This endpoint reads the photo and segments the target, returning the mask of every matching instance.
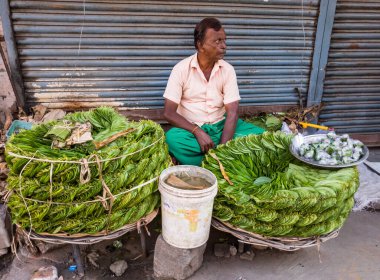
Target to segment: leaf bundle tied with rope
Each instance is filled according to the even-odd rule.
[[[289,147],[293,136],[278,132],[267,132],[261,135],[251,135],[234,139],[210,151],[205,157],[202,166],[214,173],[218,180],[218,194],[214,203],[214,216],[221,221],[247,231],[269,237],[307,237],[318,236],[329,233],[340,228],[347,218],[354,204],[353,196],[359,185],[359,175],[356,167],[344,168],[337,170],[324,170],[311,167],[299,161],[290,154]]]
[[[62,120],[40,124],[11,137],[6,146],[6,160],[10,169],[8,180],[8,193],[6,197],[7,204],[11,212],[13,222],[26,229],[41,233],[93,234],[115,230],[138,220],[158,207],[159,197],[157,191],[158,177],[162,170],[168,167],[171,162],[165,142],[164,131],[156,122],[146,120],[138,122],[129,121],[110,107],[101,107],[88,111],[69,114]],[[69,133],[63,133],[64,142],[74,135],[84,135],[88,130],[78,132],[75,128],[91,127],[91,136],[93,140],[75,143],[64,147],[51,147],[56,137],[46,137],[55,131],[54,135],[63,135],[57,128],[67,127],[68,124],[74,124]]]

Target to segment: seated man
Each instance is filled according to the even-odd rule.
[[[164,95],[165,100],[164,111],[164,116],[169,123],[174,126],[165,134],[170,154],[181,164],[200,166],[205,153],[209,150],[234,138],[251,134],[262,134],[264,130],[238,118],[238,107],[240,99],[236,76],[233,66],[223,60],[226,50],[226,34],[220,22],[215,18],[205,18],[196,25],[194,32],[194,43],[197,53],[181,61],[175,65],[170,75]]]

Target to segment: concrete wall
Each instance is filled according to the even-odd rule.
[[[0,127],[2,127],[5,121],[5,111],[8,110],[12,112],[17,111],[16,99],[14,91],[10,80],[9,69],[7,58],[6,48],[4,40],[2,25],[0,19]]]

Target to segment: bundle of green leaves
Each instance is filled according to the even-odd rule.
[[[359,175],[356,167],[346,168],[335,170],[319,169],[311,167],[299,161],[290,154],[289,147],[293,136],[278,132],[266,132],[261,135],[254,135],[238,138],[218,147],[210,152],[215,154],[219,161],[208,153],[201,165],[213,172],[218,177],[218,194],[215,201],[213,215],[217,218],[245,230],[271,237],[291,236],[296,237],[308,237],[321,235],[329,233],[341,227],[348,216],[354,204],[353,196],[359,185]],[[220,169],[220,163],[225,169],[225,176]]]
[[[274,131],[281,130],[283,121],[283,113],[272,114],[268,113],[263,113],[256,116],[250,117],[245,118],[245,121],[251,123],[264,129],[267,131]]]
[[[101,107],[90,111],[73,113],[66,116],[64,120],[40,124],[11,137],[6,146],[6,160],[10,169],[8,180],[8,189],[11,193],[7,204],[11,212],[13,222],[26,229],[31,229],[38,233],[85,233],[90,234],[118,229],[127,224],[135,222],[158,207],[159,200],[157,178],[163,169],[167,168],[171,163],[162,128],[155,122],[146,120],[138,122],[129,121],[110,107]],[[93,141],[64,148],[52,148],[52,139],[45,136],[53,127],[66,121],[91,124]],[[128,191],[147,182],[143,187]],[[107,186],[109,193],[103,196]]]

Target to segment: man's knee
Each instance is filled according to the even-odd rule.
[[[174,128],[169,129],[166,133],[166,141],[169,146],[169,147],[174,146],[180,145],[182,143],[187,139],[189,139],[190,133],[187,131],[183,129],[174,127]]]
[[[237,125],[235,133],[234,138],[239,137],[246,136],[252,134],[261,134],[265,132],[265,130],[264,129],[253,124],[248,122],[242,121],[244,120],[239,119]]]
[[[169,148],[169,153],[179,161],[179,163],[184,164],[195,165],[199,165],[202,160],[203,156],[198,143],[194,135],[186,130],[178,128],[172,128],[166,132],[166,142]]]

